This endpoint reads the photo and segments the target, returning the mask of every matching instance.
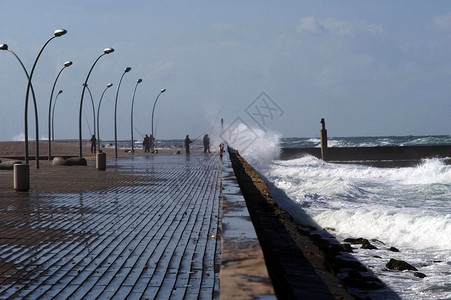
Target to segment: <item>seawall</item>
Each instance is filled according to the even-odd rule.
[[[428,146],[390,146],[368,147],[335,147],[327,148],[326,156],[326,160],[332,162],[348,162],[365,164],[384,167],[403,166],[409,166],[417,164],[421,159],[432,158],[443,158],[447,164],[451,164],[451,145],[432,145]],[[321,158],[321,148],[281,148],[280,159],[284,160],[288,160],[310,155]]]

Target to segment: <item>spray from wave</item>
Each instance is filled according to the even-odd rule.
[[[277,133],[269,131],[265,131],[257,128],[249,128],[245,123],[240,123],[235,125],[232,131],[224,133],[221,135],[229,146],[239,151],[239,152],[247,162],[251,164],[254,168],[261,169],[268,167],[272,162],[275,159],[279,156],[280,150],[280,141],[281,135]]]

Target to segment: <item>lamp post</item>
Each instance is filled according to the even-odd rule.
[[[52,114],[52,127],[51,131],[52,135],[52,141],[54,141],[54,113],[56,104],[58,97],[62,92],[63,94],[63,90],[59,90],[58,94],[56,95],[55,100],[53,105]],[[50,137],[49,138],[50,140]]]
[[[59,29],[54,31],[54,35],[50,38],[47,41],[42,47],[37,57],[36,58],[32,68],[30,74],[28,82],[27,91],[26,93],[24,121],[25,125],[25,164],[28,164],[28,107],[28,103],[29,93],[31,86],[32,77],[39,58],[42,53],[44,49],[50,41],[57,37],[67,34],[67,30],[63,29]],[[39,168],[39,140],[38,119],[37,108],[35,109],[35,113],[36,143],[36,168]],[[36,108],[36,104],[35,107]]]
[[[134,153],[134,140],[133,133],[134,129],[133,122],[133,116],[134,100],[136,91],[138,84],[142,82],[142,79],[138,79],[135,86],[132,99],[131,112],[131,150],[132,156]]]
[[[82,157],[82,121],[81,123],[82,117],[82,107],[84,94],[89,77],[95,65],[100,58],[105,55],[114,52],[114,48],[105,48],[103,52],[95,61],[91,67],[90,71],[89,71],[84,83],[80,102],[79,117],[79,156]]]
[[[18,56],[15,52],[9,49],[7,44],[0,44],[0,50],[5,50],[13,54],[19,62],[21,65],[27,77],[27,81],[29,79],[29,75],[24,65]],[[37,110],[35,93],[34,90],[33,86],[31,83],[31,88],[33,100],[35,110]]]
[[[92,94],[87,84],[85,85],[87,86],[85,86],[88,91],[89,92],[92,105],[93,115],[93,133],[95,137],[96,134],[96,126],[95,109],[94,102]]]
[[[117,89],[115,103],[114,122],[115,143],[115,158],[117,158],[118,157],[117,152],[117,107],[118,95],[122,79],[123,79],[123,76],[131,70],[131,67],[126,67],[124,70],[119,82]]]
[[[97,134],[98,148],[98,152],[101,153],[102,151],[101,152],[100,135],[99,125],[100,107],[101,103],[104,95],[107,89],[114,85],[112,83],[108,83],[101,96],[100,100],[98,104],[97,115]]]
[[[154,112],[156,104],[160,95],[166,91],[166,89],[164,88],[162,89],[161,89],[154,103],[152,111],[152,116],[151,120],[152,124],[152,138],[151,136],[152,142],[151,140],[152,149],[151,149],[153,152],[154,148],[154,138],[155,140],[154,133],[154,120],[153,122],[154,116]]]
[[[51,135],[53,138],[53,124],[51,130],[50,123],[50,118],[52,106],[52,102],[54,90],[58,79],[60,75],[65,68],[70,66],[72,65],[72,61],[68,61],[66,62],[65,62],[63,67],[59,72],[55,80],[51,91],[49,104],[48,123],[48,159],[50,162],[51,158]]]

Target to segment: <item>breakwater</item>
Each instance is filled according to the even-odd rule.
[[[351,163],[356,163],[381,167],[408,166],[416,165],[420,160],[430,158],[439,158],[444,160],[447,164],[451,164],[451,145],[431,145],[427,146],[387,146],[365,147],[333,147],[327,148],[327,152],[326,160],[330,162]],[[287,160],[294,159],[309,155],[321,158],[321,148],[281,148],[280,157],[281,160]]]

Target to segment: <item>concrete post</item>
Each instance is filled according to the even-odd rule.
[[[321,135],[321,159],[325,161],[327,160],[327,131],[325,128],[325,121],[323,117],[321,120],[322,128],[320,133]]]
[[[29,165],[30,164],[14,164],[13,168],[14,170],[14,189],[17,191],[28,191],[30,186]]]
[[[97,153],[96,154],[96,168],[99,170],[106,170],[106,153],[104,152],[99,152]]]

